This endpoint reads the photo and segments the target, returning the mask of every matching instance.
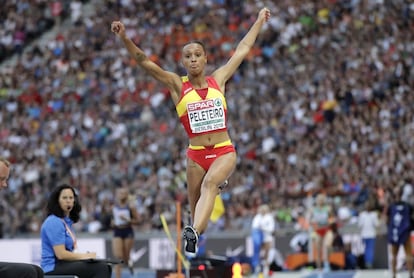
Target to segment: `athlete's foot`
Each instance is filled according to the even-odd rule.
[[[130,272],[131,275],[134,275],[133,261],[131,260],[129,260],[128,263],[128,268]]]
[[[218,186],[219,192],[219,193],[223,191],[228,185],[228,180],[225,180],[223,183]]]
[[[198,236],[197,232],[194,228],[190,226],[187,226],[184,228],[183,235],[185,245],[184,249],[186,257],[192,258],[196,257],[198,249]]]

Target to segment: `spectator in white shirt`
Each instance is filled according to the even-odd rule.
[[[274,242],[275,222],[274,216],[272,214],[268,205],[264,204],[259,207],[257,213],[254,217],[252,223],[252,230],[261,230],[262,234],[263,241],[260,249],[264,264],[263,266],[265,270],[264,273],[269,269],[269,251],[272,247]]]
[[[360,229],[360,233],[365,247],[364,254],[364,259],[366,268],[372,268],[373,264],[375,248],[375,242],[377,234],[377,230],[380,224],[378,213],[375,209],[375,204],[371,201],[367,201],[364,210],[359,214],[358,221],[358,225]]]

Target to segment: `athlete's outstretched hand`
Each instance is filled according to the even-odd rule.
[[[124,38],[125,36],[125,27],[123,23],[119,21],[113,21],[111,25],[111,31],[120,37],[120,38]]]
[[[259,13],[258,18],[258,20],[264,20],[262,21],[267,22],[269,20],[270,16],[270,10],[267,8],[262,8]]]

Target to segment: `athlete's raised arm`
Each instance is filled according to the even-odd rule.
[[[248,32],[238,44],[234,53],[227,63],[219,68],[212,74],[221,88],[224,93],[224,85],[231,77],[240,65],[249,52],[253,46],[257,38],[264,23],[268,21],[270,17],[270,12],[268,8],[262,8],[259,13],[257,18],[253,25],[250,28]]]
[[[141,48],[138,47],[126,34],[125,27],[123,23],[119,21],[114,21],[111,25],[111,31],[117,35],[121,40],[131,56],[135,59],[140,67],[141,67],[149,74],[157,80],[164,84],[171,92],[171,96],[175,104],[177,102],[180,94],[182,84],[180,76],[175,73],[167,71],[163,69],[158,65],[149,59]]]

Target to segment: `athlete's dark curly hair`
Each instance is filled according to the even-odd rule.
[[[183,46],[183,48],[188,45],[191,44],[197,44],[201,46],[204,52],[205,53],[206,53],[206,49],[205,45],[202,41],[198,40],[193,40],[186,42]]]
[[[60,206],[59,203],[59,199],[61,192],[65,189],[70,189],[73,191],[74,195],[74,205],[70,213],[69,218],[75,223],[79,221],[82,208],[79,202],[78,197],[73,187],[67,184],[64,184],[57,186],[52,192],[49,197],[46,210],[47,210],[47,214],[48,216],[52,214],[62,218],[64,217],[64,212]]]

